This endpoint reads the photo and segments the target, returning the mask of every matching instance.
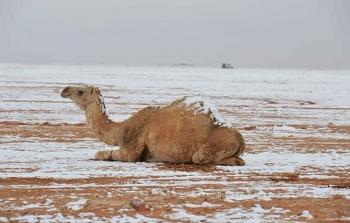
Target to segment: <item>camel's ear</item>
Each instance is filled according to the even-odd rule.
[[[94,95],[100,95],[101,94],[101,90],[100,92],[99,88],[92,86],[88,86],[87,91],[90,95],[96,94]]]
[[[94,86],[93,91],[94,91],[96,95],[101,95],[101,92],[99,88],[95,87]]]

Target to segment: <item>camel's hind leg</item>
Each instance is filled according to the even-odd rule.
[[[228,128],[218,128],[212,133],[205,144],[196,152],[193,154],[192,159],[193,163],[198,164],[208,164],[231,165],[240,165],[240,166],[245,164],[244,160],[238,157],[244,152],[245,145],[243,138],[237,130]]]
[[[220,165],[224,165],[239,166],[243,166],[245,165],[245,161],[242,158],[238,157],[232,157],[225,159],[218,162],[216,164]]]

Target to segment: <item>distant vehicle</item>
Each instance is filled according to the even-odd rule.
[[[223,69],[233,69],[234,68],[231,64],[225,63],[223,63],[222,66]]]

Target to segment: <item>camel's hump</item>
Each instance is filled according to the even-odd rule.
[[[217,108],[207,101],[200,97],[190,97],[186,96],[174,102],[173,104],[175,103],[180,106],[184,106],[189,110],[193,111],[195,115],[196,114],[206,114],[210,115],[210,117],[215,125],[223,127],[229,127],[229,126],[224,120],[219,112]]]

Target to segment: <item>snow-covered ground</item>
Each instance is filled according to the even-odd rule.
[[[349,181],[350,173],[350,71],[327,71],[238,69],[228,70],[198,67],[164,67],[76,66],[52,66],[0,64],[0,124],[5,129],[0,129],[0,191],[29,189],[38,190],[93,190],[100,188],[117,192],[128,190],[147,197],[143,200],[152,204],[152,196],[170,196],[186,200],[185,204],[172,204],[169,211],[155,214],[146,212],[133,213],[126,207],[121,208],[110,217],[101,217],[97,212],[87,213],[84,207],[92,202],[91,194],[75,192],[68,195],[62,192],[62,196],[68,196],[70,200],[60,205],[69,212],[63,213],[53,202],[31,203],[29,197],[23,200],[9,196],[0,197],[0,222],[12,221],[53,221],[130,222],[199,221],[220,222],[236,221],[241,222],[259,222],[306,221],[316,217],[312,210],[293,210],[287,199],[308,199],[313,202],[326,202],[334,197],[342,199],[345,205],[349,204],[350,196]],[[107,146],[89,136],[71,141],[56,140],[57,136],[69,138],[76,133],[49,132],[46,137],[15,133],[16,124],[9,126],[8,122],[29,125],[39,128],[46,122],[54,126],[63,123],[74,124],[84,122],[84,116],[69,100],[61,98],[60,92],[66,85],[88,84],[100,87],[105,98],[106,106],[111,119],[123,120],[139,109],[149,105],[163,105],[184,96],[202,97],[217,107],[225,121],[240,129],[247,142],[247,152],[243,157],[247,166],[240,167],[222,166],[206,171],[192,166],[189,171],[179,167],[168,167],[162,164],[148,163],[127,163],[95,161],[91,160],[97,151]],[[45,179],[56,178],[57,182],[46,184],[31,182],[10,184],[8,180],[13,179]],[[221,191],[225,192],[221,201],[187,202],[194,197],[214,196]],[[133,179],[123,182],[110,180],[104,184],[94,178],[123,179]],[[335,219],[348,219],[350,214],[340,214]],[[38,209],[53,210],[44,216]],[[44,199],[56,199],[47,193]],[[149,197],[143,194],[151,187]],[[34,212],[23,215],[23,209]],[[287,203],[274,203],[280,198]],[[77,180],[72,183],[62,182],[65,180]],[[84,183],[84,179],[88,179],[90,183]]]

